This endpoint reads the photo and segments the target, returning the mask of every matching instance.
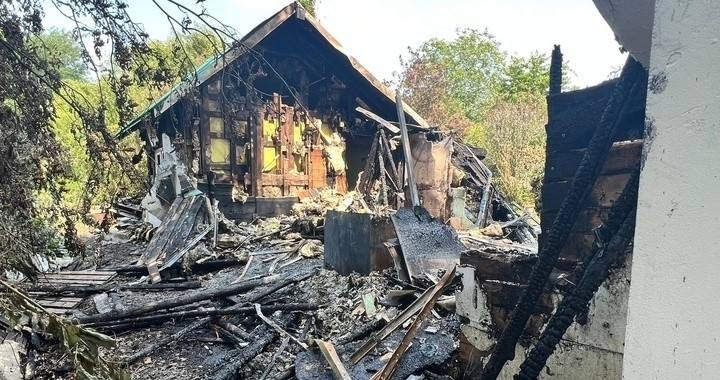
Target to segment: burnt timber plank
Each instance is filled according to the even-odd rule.
[[[617,174],[631,173],[633,170],[641,153],[643,144],[643,140],[634,140],[636,141],[621,142],[615,143],[611,149],[607,160],[603,166],[600,174],[605,176]],[[558,152],[547,157],[545,169],[545,182],[556,182],[566,180],[572,180],[582,160],[585,153],[585,149],[563,152]]]
[[[41,300],[37,302],[42,306],[44,307],[46,306],[51,307],[68,309],[72,308],[78,304],[78,302],[74,301],[55,301]]]
[[[171,235],[174,228],[177,223],[177,218],[173,218],[173,216],[177,215],[183,205],[183,197],[176,197],[169,209],[166,216],[148,245],[147,249],[138,261],[137,265],[142,265],[156,259],[167,240],[168,236]]]
[[[113,277],[114,273],[108,276],[104,275],[99,276],[95,275],[84,274],[72,275],[71,279],[80,281],[87,280],[93,281],[95,280],[99,280],[103,281]],[[64,275],[54,274],[41,274],[38,279],[45,279],[49,280],[60,279],[68,279],[68,276]]]
[[[481,285],[484,292],[488,297],[487,301],[489,306],[494,307],[498,307],[510,310],[515,306],[526,286],[520,284],[498,281],[484,281]],[[554,309],[553,298],[551,292],[543,292],[534,309],[533,314],[550,314]]]
[[[106,283],[116,276],[116,272],[106,271],[70,271],[50,274],[44,274],[38,281],[37,285],[59,287],[74,286],[81,287]],[[49,311],[58,314],[64,314],[76,307],[84,298],[71,296],[67,297],[53,295],[43,292],[37,292],[35,298],[39,304]]]
[[[490,280],[494,280],[512,282],[524,282],[528,278],[537,259],[537,255],[507,252],[491,252],[486,248],[479,250],[471,250],[463,251],[460,258],[461,265],[469,265],[475,268],[475,273],[476,277],[479,282]]]
[[[589,88],[549,95],[548,100],[547,151],[549,157],[558,152],[564,152],[586,148],[605,109],[617,81],[614,79]],[[612,138],[612,142],[630,140],[641,137],[644,129],[646,90],[645,86],[636,86],[633,92],[629,94],[626,109],[620,116],[617,127]]]
[[[604,207],[601,208],[597,207],[587,207],[580,212],[574,224],[571,229],[571,232],[590,232],[601,224],[606,220],[610,208]],[[548,221],[543,220],[543,226],[549,227],[552,222],[557,215],[557,211],[549,211],[542,214],[542,217]]]
[[[174,210],[174,212],[168,212],[156,234],[153,238],[144,256],[141,260],[146,266],[151,277],[152,283],[156,283],[161,280],[158,268],[157,262],[167,256],[173,254],[184,247],[187,241],[192,240],[193,236],[193,230],[196,224],[198,216],[205,204],[205,199],[204,195],[199,195],[186,198],[178,196],[173,203],[171,211],[178,201],[179,205]]]
[[[596,181],[595,185],[583,202],[583,207],[611,207],[622,191],[630,176],[629,172],[628,173],[604,176],[599,176]],[[543,214],[553,211],[558,211],[566,196],[571,185],[572,181],[563,181],[561,182],[555,182],[545,183],[542,190],[542,202]]]
[[[53,307],[42,307],[48,312],[60,315],[66,314],[70,309],[61,308]]]
[[[54,285],[58,284],[71,285],[75,284],[79,286],[83,286],[93,284],[103,284],[108,280],[103,279],[91,280],[69,279],[57,278],[49,281],[38,281],[38,285]]]

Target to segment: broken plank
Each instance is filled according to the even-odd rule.
[[[350,361],[354,364],[356,364],[394,331],[401,326],[414,315],[421,310],[426,303],[431,299],[433,292],[433,288],[428,288],[417,300],[410,305],[378,332],[374,334],[357,350],[350,356]]]
[[[92,279],[84,280],[80,279],[64,278],[54,278],[56,279],[51,279],[47,281],[40,280],[36,282],[39,284],[76,284],[80,286],[90,284],[101,284],[107,282],[107,279],[100,278],[96,279]]]
[[[147,264],[147,269],[150,279],[153,284],[159,283],[161,280],[161,275],[160,275],[157,263],[154,260]]]
[[[146,251],[138,261],[138,265],[146,264],[150,264],[161,258],[168,252],[173,252],[181,247],[194,226],[195,220],[200,207],[205,202],[200,199],[205,197],[201,195],[184,198],[180,196],[176,197],[157,231],[150,242]]]
[[[331,368],[336,379],[341,380],[352,380],[350,376],[345,367],[341,361],[336,351],[334,346],[331,342],[327,342],[319,339],[315,339],[314,341],[327,361]]]
[[[396,94],[396,103],[398,116],[400,124],[401,140],[406,166],[410,170],[407,170],[407,183],[412,207],[420,206],[420,199],[416,181],[415,180],[414,167],[408,134],[405,118],[405,113],[403,107],[404,104],[399,90]]]
[[[102,315],[96,315],[79,318],[80,323],[98,322],[102,321],[115,320],[142,315],[151,312],[190,304],[213,298],[225,297],[236,294],[267,284],[272,283],[278,280],[280,276],[270,276],[260,279],[251,281],[247,281],[220,289],[214,289],[183,296],[148,303],[139,307],[121,312]]]
[[[38,300],[38,302],[41,306],[46,307],[44,306],[59,308],[71,309],[72,308],[78,304],[78,302],[74,301],[56,301]]]
[[[431,296],[423,306],[418,316],[412,324],[403,338],[400,344],[393,353],[390,359],[382,369],[373,378],[373,380],[389,380],[394,372],[397,365],[400,360],[410,346],[411,342],[417,333],[423,322],[432,310],[435,303],[441,295],[444,290],[450,285],[451,281],[454,277],[456,268],[454,266],[450,271],[446,272],[442,278],[432,289]]]
[[[57,287],[49,286],[32,286],[27,289],[30,293],[37,292],[45,292],[48,294],[59,294],[63,293],[82,294],[104,292],[114,290],[143,291],[174,290],[196,289],[201,287],[200,281],[187,281],[189,282],[173,283],[143,284],[106,284],[78,286],[61,286]],[[77,300],[82,300],[82,298],[77,298]],[[51,299],[47,297],[43,299]]]
[[[42,274],[38,276],[38,280],[46,280],[52,282],[58,280],[74,280],[81,281],[85,280],[94,281],[104,281],[110,278],[114,277],[115,273],[98,275],[88,274],[77,274],[70,272],[63,272],[56,274]]]
[[[257,302],[254,306],[258,317],[278,332],[282,337],[288,337],[305,350],[307,350],[308,346],[293,336],[283,329],[277,324],[265,316],[262,312],[261,306]]]
[[[369,118],[375,121],[393,134],[398,134],[401,129],[395,126],[386,120],[375,114],[361,107],[357,107],[356,110],[364,115]]]
[[[146,326],[163,323],[167,321],[199,317],[227,315],[238,315],[251,314],[256,312],[255,306],[239,307],[235,306],[220,309],[212,308],[200,308],[193,310],[177,311],[146,315],[119,320],[113,320],[101,322],[93,322],[85,324],[85,326],[92,327],[101,327],[108,326],[107,328],[111,330],[116,330],[120,325],[123,329],[135,326]],[[284,304],[261,306],[262,311],[270,313],[277,311],[309,311],[316,310],[321,306],[310,304],[301,303],[303,304]]]
[[[214,380],[227,380],[236,378],[236,374],[240,368],[253,359],[264,350],[267,345],[275,338],[276,334],[274,330],[263,325],[252,334],[253,338],[254,338],[249,346],[245,347],[238,355],[232,357],[227,360],[227,364],[222,368],[215,372],[212,378]]]
[[[165,217],[152,238],[146,250],[138,260],[137,264],[142,265],[146,263],[150,257],[155,259],[166,242],[168,236],[171,232],[178,220],[172,217],[177,214],[183,203],[183,197],[176,197],[168,210]]]
[[[180,259],[188,252],[203,238],[211,231],[213,230],[213,227],[209,226],[204,231],[199,234],[189,242],[180,250],[167,257],[163,265],[159,270],[161,271],[170,267],[174,264]]]

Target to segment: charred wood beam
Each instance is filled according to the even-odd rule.
[[[380,133],[381,146],[383,147],[383,152],[386,156],[391,170],[391,178],[395,183],[398,190],[400,190],[402,181],[399,175],[398,169],[396,164],[392,155],[392,151],[388,141],[387,136],[384,131],[381,130]]]
[[[408,134],[402,98],[399,90],[396,94],[396,104],[399,121],[400,122],[401,138],[405,160],[407,171],[407,176],[409,192],[412,207],[413,206],[419,206],[420,204],[419,194],[416,181],[415,180],[414,167]]]
[[[140,284],[107,284],[79,286],[65,286],[59,287],[43,285],[33,286],[25,289],[30,292],[44,292],[50,294],[61,294],[65,293],[84,294],[90,294],[111,291],[147,291],[170,290],[179,290],[196,289],[202,286],[199,281],[188,281],[190,282],[174,283]],[[144,266],[141,269],[146,270]]]
[[[277,335],[275,331],[263,325],[253,334],[254,338],[250,345],[242,349],[242,351],[237,355],[232,357],[223,368],[219,369],[212,378],[214,380],[226,380],[236,378],[236,373],[247,363],[261,353],[262,353],[266,346],[270,344],[274,340]]]
[[[216,324],[220,327],[230,332],[244,340],[249,341],[252,339],[250,335],[244,330],[233,324],[225,321],[220,321]],[[254,311],[254,306],[253,309]]]
[[[560,93],[562,89],[562,74],[563,56],[561,52],[560,45],[555,45],[551,55],[550,70],[550,75],[549,94],[551,95]]]
[[[584,274],[570,295],[566,296],[561,302],[542,334],[537,345],[521,365],[520,373],[515,379],[532,380],[537,378],[544,367],[549,357],[554,351],[566,331],[573,322],[573,318],[586,310],[595,293],[608,276],[612,267],[624,252],[634,235],[635,219],[635,212],[627,216],[620,229],[607,246],[600,248],[589,264]]]
[[[273,286],[272,287],[257,294],[253,294],[246,302],[250,303],[254,303],[267,296],[273,294],[278,291],[288,286],[298,282],[303,281],[309,278],[314,274],[314,270],[308,273],[298,276],[293,277],[285,280]]]
[[[230,315],[242,315],[255,313],[255,307],[228,307],[230,308],[214,309],[214,308],[174,312],[164,313],[146,316],[92,323],[89,323],[84,326],[93,327],[100,327],[104,330],[116,331],[119,329],[123,330],[160,324],[172,320],[209,316]],[[319,309],[321,305],[302,303],[296,304],[284,304],[261,306],[262,312],[289,311],[310,311]]]
[[[156,350],[176,341],[192,331],[208,324],[216,317],[214,316],[207,316],[200,319],[183,329],[165,339],[143,349],[126,360],[129,363],[136,361],[148,355]],[[275,275],[264,279],[251,281],[247,281],[232,287],[230,289],[239,288],[243,286],[252,288],[264,284],[263,280],[276,277]],[[275,335],[273,331],[271,331],[269,340],[263,345],[259,349],[258,353],[268,344],[274,339]],[[228,373],[228,376],[235,373],[243,364],[234,363],[233,365],[240,365],[234,368],[233,372]],[[243,302],[254,302],[259,297],[255,296],[253,297],[249,297]],[[163,306],[174,302],[168,302],[160,301],[149,305],[149,306],[155,304],[158,308],[157,304],[163,304]],[[306,278],[310,276],[308,273],[307,277],[303,276],[298,276],[291,279],[297,281],[302,278]],[[137,313],[141,308],[137,308],[129,311],[132,313]],[[210,293],[218,293],[216,292],[205,292],[202,294],[197,294],[204,296]],[[245,348],[247,349],[241,355],[250,350],[251,345]],[[236,305],[230,308],[231,309],[235,308],[239,309],[240,305]],[[252,344],[256,344],[261,340],[259,339]],[[159,310],[167,308],[162,306]],[[257,353],[250,357],[250,358],[254,357]],[[232,292],[226,295],[232,295]],[[103,320],[103,317],[98,319]],[[256,312],[257,309],[253,308]],[[105,316],[104,314],[99,317]],[[187,298],[186,296],[181,298]],[[173,301],[172,299],[167,301]]]
[[[192,323],[192,324],[165,338],[151,345],[146,347],[127,358],[125,362],[129,364],[132,364],[156,351],[156,350],[169,344],[169,343],[177,341],[189,333],[209,322],[212,317],[206,317]]]
[[[372,379],[377,380],[386,380],[390,379],[396,369],[397,365],[411,345],[412,341],[422,325],[424,321],[429,315],[438,299],[442,293],[450,284],[455,275],[456,267],[445,273],[445,274],[435,286],[432,291],[431,297],[424,305],[416,318],[408,329],[402,340],[385,365]]]
[[[239,370],[258,355],[276,338],[277,334],[275,330],[263,324],[251,333],[251,344],[244,348],[236,355],[227,358],[227,364],[223,367],[217,370],[215,374],[212,378],[214,380],[223,380],[234,379]],[[293,320],[292,316],[286,315],[278,322],[281,326],[285,327]]]
[[[251,338],[245,339],[220,326],[216,325],[212,325],[212,329],[213,328],[217,334],[221,335],[226,342],[230,342],[237,348],[242,348],[248,346]]]
[[[587,310],[590,301],[603,282],[608,276],[612,267],[617,261],[633,238],[635,222],[635,214],[633,213],[626,218],[618,232],[606,247],[601,247],[589,263],[584,274],[572,292],[562,300],[557,311],[553,316],[544,330],[537,345],[522,364],[520,372],[515,378],[524,380],[537,378],[566,331],[573,322],[574,317]]]
[[[243,258],[239,259],[230,259],[206,261],[190,265],[191,270],[196,271],[202,271],[223,269],[230,266],[243,265],[247,263],[247,258]],[[120,266],[115,266],[104,268],[101,270],[113,271],[124,274],[134,274],[147,275],[148,271],[147,267],[143,265],[122,265]]]
[[[366,164],[363,171],[358,183],[358,189],[363,196],[367,196],[372,183],[372,179],[375,171],[375,167],[378,145],[378,137],[380,132],[378,132],[373,140],[369,154],[368,153]]]
[[[622,74],[604,111],[582,161],[573,180],[569,191],[549,231],[547,239],[539,255],[528,282],[528,285],[510,314],[509,319],[482,372],[481,380],[495,380],[507,361],[514,358],[516,344],[544,288],[550,274],[569,235],[572,226],[580,211],[581,202],[594,183],[609,153],[612,142],[612,136],[625,107],[628,102],[628,96],[636,86],[643,82],[645,72],[641,65],[629,57]]]
[[[279,276],[269,276],[264,278],[240,283],[220,289],[215,289],[178,297],[149,303],[139,307],[119,312],[96,315],[79,318],[78,322],[85,324],[93,322],[100,322],[123,319],[139,316],[152,312],[190,304],[209,299],[229,296],[238,294],[245,291],[253,289],[259,286],[275,282],[279,279]]]
[[[618,262],[633,237],[638,196],[640,167],[638,163],[635,170],[625,186],[621,195],[613,205],[605,222],[595,230],[596,241],[594,251],[589,259],[585,261],[578,274],[580,279],[570,293],[564,297],[542,333],[537,344],[532,350],[520,367],[519,379],[536,379],[567,330],[577,316],[587,312],[590,301],[601,285],[607,279],[614,264]]]

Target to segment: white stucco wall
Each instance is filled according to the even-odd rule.
[[[720,211],[720,3],[716,0],[657,0],[656,5],[650,63],[650,81],[647,104],[647,133],[644,165],[641,178],[623,369],[623,379],[720,379],[720,327]]]
[[[623,361],[623,349],[630,271],[629,265],[624,265],[614,271],[602,285],[591,302],[588,312],[588,323],[584,325],[573,323],[548,361],[546,367],[539,377],[540,380],[575,380],[579,379],[598,380],[612,380],[621,378]],[[471,267],[462,267],[458,270],[462,275],[462,290],[456,294],[457,312],[464,320],[460,330],[466,339],[479,350],[489,352],[496,341],[494,336],[490,313],[487,307],[487,297],[475,281],[475,269]],[[507,363],[497,379],[502,380],[512,380],[519,371],[519,367],[528,354],[524,347],[517,345],[515,359]]]

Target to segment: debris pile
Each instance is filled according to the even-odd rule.
[[[307,189],[300,192],[290,216],[254,217],[238,223],[221,214],[211,186],[207,195],[195,188],[180,165],[170,166],[153,187],[154,194],[176,192],[150,205],[145,198],[141,209],[125,201],[114,204],[118,224],[103,235],[88,242],[94,258],[80,262],[78,270],[45,274],[40,283],[18,283],[46,312],[60,315],[66,325],[114,337],[118,346],[98,351],[107,363],[117,363],[136,378],[251,379],[401,379],[444,378],[436,373],[452,373],[459,343],[459,321],[455,313],[455,296],[461,279],[456,274],[462,251],[480,246],[535,244],[537,232],[491,183],[492,175],[473,149],[446,136],[413,136],[416,151],[411,152],[404,120],[398,128],[388,122],[374,119],[380,124],[355,191],[342,193],[334,189]],[[56,342],[35,329],[31,317],[7,323],[7,331],[38,331],[27,352],[37,356],[35,373],[60,379],[79,369],[73,358],[48,349]],[[398,159],[399,147],[385,132],[401,135],[403,161]]]
[[[120,363],[133,377],[147,379],[191,378],[230,379],[239,376],[250,379],[278,379],[296,377],[300,379],[331,379],[344,373],[351,378],[366,378],[376,372],[384,374],[377,378],[395,379],[434,371],[441,372],[457,348],[458,322],[452,310],[454,270],[434,272],[423,287],[401,280],[393,269],[362,275],[355,273],[348,276],[323,268],[323,245],[320,239],[299,230],[296,217],[263,218],[250,222],[236,223],[218,215],[216,233],[210,219],[197,211],[193,228],[184,224],[178,213],[187,214],[193,210],[188,206],[185,211],[174,210],[167,215],[145,248],[114,226],[107,237],[89,240],[90,249],[100,251],[91,268],[81,271],[46,274],[40,283],[18,283],[30,296],[42,301],[46,311],[58,314],[69,323],[116,338],[117,347],[99,351],[107,362]],[[41,333],[34,343],[23,342],[36,358],[33,371],[40,377],[70,378],[77,363],[51,348],[57,341]],[[153,281],[152,269],[146,265],[161,236],[166,236],[164,248],[156,258],[160,281]],[[179,242],[162,231],[168,220],[173,220],[182,230],[191,232]],[[7,322],[7,331],[33,331],[30,319]]]

